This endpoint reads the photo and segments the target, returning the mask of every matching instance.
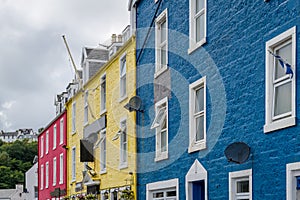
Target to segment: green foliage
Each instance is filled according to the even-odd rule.
[[[33,159],[36,154],[37,156],[37,142],[29,142],[28,140],[24,140],[20,141],[18,140],[13,143],[5,143],[0,140],[0,189],[4,189],[15,188],[15,184],[22,183],[24,182],[24,175],[27,170],[31,168]]]

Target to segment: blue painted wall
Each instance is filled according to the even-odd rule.
[[[260,0],[243,1],[239,0],[207,0],[207,41],[205,45],[191,54],[187,54],[189,33],[189,0],[180,1],[162,0],[157,17],[164,9],[168,8],[169,48],[169,67],[171,78],[171,95],[169,99],[169,160],[154,162],[155,152],[155,130],[149,130],[154,117],[154,83],[155,57],[154,28],[150,29],[150,33],[144,49],[141,54],[142,47],[157,6],[154,0],[140,0],[137,5],[137,68],[137,94],[142,98],[145,114],[138,113],[137,117],[138,155],[138,199],[146,199],[146,184],[168,179],[179,178],[179,199],[185,199],[185,176],[196,158],[208,170],[208,199],[228,199],[228,172],[253,168],[253,199],[286,199],[286,163],[300,162],[300,129],[299,125],[300,107],[300,79],[298,78],[300,70],[300,0],[271,0],[267,2]],[[297,26],[296,48],[297,78],[296,86],[297,90],[297,126],[265,134],[263,128],[265,121],[265,42],[294,26]],[[203,76],[207,77],[207,139],[208,149],[193,153],[187,153],[188,145],[189,126],[188,111],[188,85]],[[252,150],[249,160],[245,163],[240,165],[228,163],[224,155],[225,148],[230,144],[237,141],[242,141],[248,144]]]

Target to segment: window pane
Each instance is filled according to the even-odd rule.
[[[289,112],[291,112],[291,87],[292,89],[291,81],[275,88],[275,104],[274,108],[275,108],[274,112],[274,116],[275,116]]]
[[[199,116],[201,117],[197,117],[196,120],[196,141],[199,141],[204,139],[204,116]]]
[[[196,42],[198,42],[202,39],[204,38],[204,14],[200,15],[200,16],[196,18]]]
[[[160,26],[161,30],[160,28],[161,38],[160,44],[161,43],[163,42],[166,41],[166,30],[167,32],[166,27],[166,21],[163,21]]]
[[[121,61],[123,63],[121,65],[120,76],[122,76],[126,74],[126,60],[125,59]]]
[[[283,60],[290,64],[292,64],[292,43],[288,43],[290,44],[287,44],[281,48],[275,51],[275,54],[279,55]],[[285,68],[282,68],[281,64],[279,63],[278,59],[276,59],[275,64],[275,79],[277,79],[285,75]]]
[[[198,89],[197,89],[195,93],[196,93],[195,106],[195,113],[197,113],[204,110],[204,89],[203,87]]]
[[[177,196],[176,195],[176,191],[168,191],[167,193],[166,191],[166,196],[169,197]]]
[[[164,193],[163,192],[159,192],[157,193],[153,193],[153,198],[164,197]]]
[[[249,180],[244,180],[246,181],[237,181],[237,193],[248,193],[249,191]]]
[[[200,10],[204,8],[204,0],[196,0],[196,13],[194,14],[197,14]]]
[[[164,66],[166,65],[166,61],[167,60],[166,56],[167,58],[166,45],[165,45],[161,47],[161,65]]]
[[[167,135],[166,137],[166,131],[162,131],[161,134],[161,152],[165,152],[166,150],[166,145],[167,137],[166,139]]]

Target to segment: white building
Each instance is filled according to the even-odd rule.
[[[38,175],[37,173],[38,163],[36,163],[26,172],[25,176],[26,182],[26,191],[27,191],[26,195],[26,199],[29,200],[37,200],[38,198]]]

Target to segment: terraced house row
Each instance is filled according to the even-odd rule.
[[[112,35],[111,44],[107,47],[84,47],[82,51],[81,70],[77,70],[75,77],[63,93],[59,94],[56,101],[57,115],[39,135],[39,199],[135,199],[158,200],[259,199],[300,199],[300,136],[299,119],[300,97],[298,76],[299,71],[300,3],[296,0],[223,1],[193,0],[176,1],[166,0],[128,0],[128,9],[130,13],[130,25],[119,35]]]

